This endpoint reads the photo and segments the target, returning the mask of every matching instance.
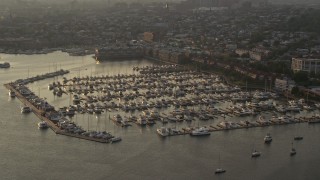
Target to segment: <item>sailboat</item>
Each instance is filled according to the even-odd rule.
[[[298,140],[296,141],[301,140],[303,139],[303,136],[297,135],[295,135],[294,138],[294,140]]]
[[[293,142],[292,144],[291,142],[292,146],[290,153],[290,156],[292,156],[296,155],[296,151],[294,147],[293,146]]]
[[[221,168],[220,161],[220,152],[219,155],[219,167],[215,170],[215,174],[219,174],[224,173],[227,171],[225,169]]]

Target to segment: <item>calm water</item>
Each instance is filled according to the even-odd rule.
[[[72,120],[86,129],[95,130],[106,130],[117,136],[121,136],[123,140],[116,144],[103,144],[57,135],[49,129],[42,131],[37,128],[38,118],[33,114],[24,115],[20,114],[20,108],[21,102],[17,99],[10,99],[5,88],[0,85],[0,103],[1,111],[0,125],[1,129],[0,134],[0,175],[1,179],[254,179],[320,179],[320,172],[317,168],[320,164],[320,124],[312,125],[300,124],[237,130],[213,133],[207,137],[196,138],[188,136],[179,136],[163,139],[156,134],[156,129],[162,125],[157,124],[152,127],[141,128],[135,125],[125,129],[114,125],[107,117],[114,114],[105,113],[98,117],[88,114],[75,116]],[[132,73],[132,65],[139,66],[151,65],[153,62],[145,61],[112,62],[97,64],[90,56],[82,57],[71,57],[64,53],[57,52],[46,55],[21,55],[17,56],[0,54],[0,62],[7,61],[13,66],[9,69],[0,69],[0,80],[1,84],[21,78],[29,77],[62,68],[72,71],[66,77],[107,74]],[[58,98],[53,96],[47,88],[48,84],[62,79],[59,77],[36,82],[28,85],[36,94],[47,98],[49,102],[57,107],[67,105],[69,97],[65,96]],[[293,136],[298,133],[304,136],[303,141],[293,142],[297,150],[297,155],[293,157],[289,156]],[[221,158],[221,166],[228,171],[224,174],[215,176],[214,171],[219,165],[219,153]],[[254,147],[262,152],[262,157],[255,159],[251,159],[251,152]],[[269,145],[263,144],[263,138],[267,133],[271,133],[274,141]],[[217,123],[223,119],[216,119],[208,123]],[[188,126],[185,124],[177,124],[178,128]],[[227,120],[238,121],[236,117]],[[257,117],[250,117],[252,120]]]

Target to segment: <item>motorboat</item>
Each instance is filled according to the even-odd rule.
[[[6,62],[2,63],[0,63],[0,68],[10,68],[10,63]]]
[[[219,174],[227,172],[226,171],[226,170],[221,168],[217,168],[215,171],[215,174]]]
[[[296,151],[295,148],[291,148],[290,155],[291,156],[292,156],[296,155]]]
[[[207,128],[201,127],[199,128],[198,128],[192,131],[190,135],[195,136],[201,136],[210,135],[211,134],[208,130]]]
[[[264,142],[266,143],[270,143],[272,140],[272,138],[270,134],[268,133],[264,138]]]
[[[169,129],[165,127],[162,127],[157,129],[157,133],[162,136],[165,137],[170,135],[170,130]]]
[[[48,126],[47,122],[43,121],[38,123],[38,127],[41,129],[45,129],[49,127]]]
[[[294,136],[294,140],[302,140],[304,138],[301,136]]]
[[[31,108],[28,106],[24,106],[22,107],[21,108],[21,113],[30,113],[31,112]]]
[[[114,137],[110,139],[110,142],[113,143],[121,141],[123,139],[120,137]]]
[[[137,124],[138,124],[142,126],[146,125],[147,123],[147,121],[144,117],[141,117],[137,118],[137,122],[136,120]]]
[[[13,98],[17,95],[16,94],[14,91],[10,90],[9,91],[9,95],[12,99]]]
[[[261,156],[261,152],[259,152],[256,150],[254,150],[251,155],[251,157],[257,157]]]
[[[269,121],[266,120],[264,116],[259,116],[259,117],[257,121],[258,123],[264,126],[265,125],[269,125]]]

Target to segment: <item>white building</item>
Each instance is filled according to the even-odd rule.
[[[292,58],[292,60],[291,69],[295,72],[304,71],[309,73],[311,72],[315,72],[316,74],[320,72],[320,59],[315,59],[297,58]]]
[[[293,87],[297,86],[296,85],[294,81],[288,78],[284,78],[282,79],[276,78],[275,81],[275,89],[279,91],[287,91],[285,90],[291,91]]]

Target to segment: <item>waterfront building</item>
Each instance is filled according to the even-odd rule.
[[[292,60],[291,69],[295,72],[304,71],[309,73],[311,72],[318,73],[320,70],[320,59],[316,59],[298,58],[292,58]]]
[[[279,91],[283,91],[282,92],[287,90],[291,91],[293,87],[297,86],[296,85],[294,81],[288,78],[276,78],[275,81],[275,89]]]

